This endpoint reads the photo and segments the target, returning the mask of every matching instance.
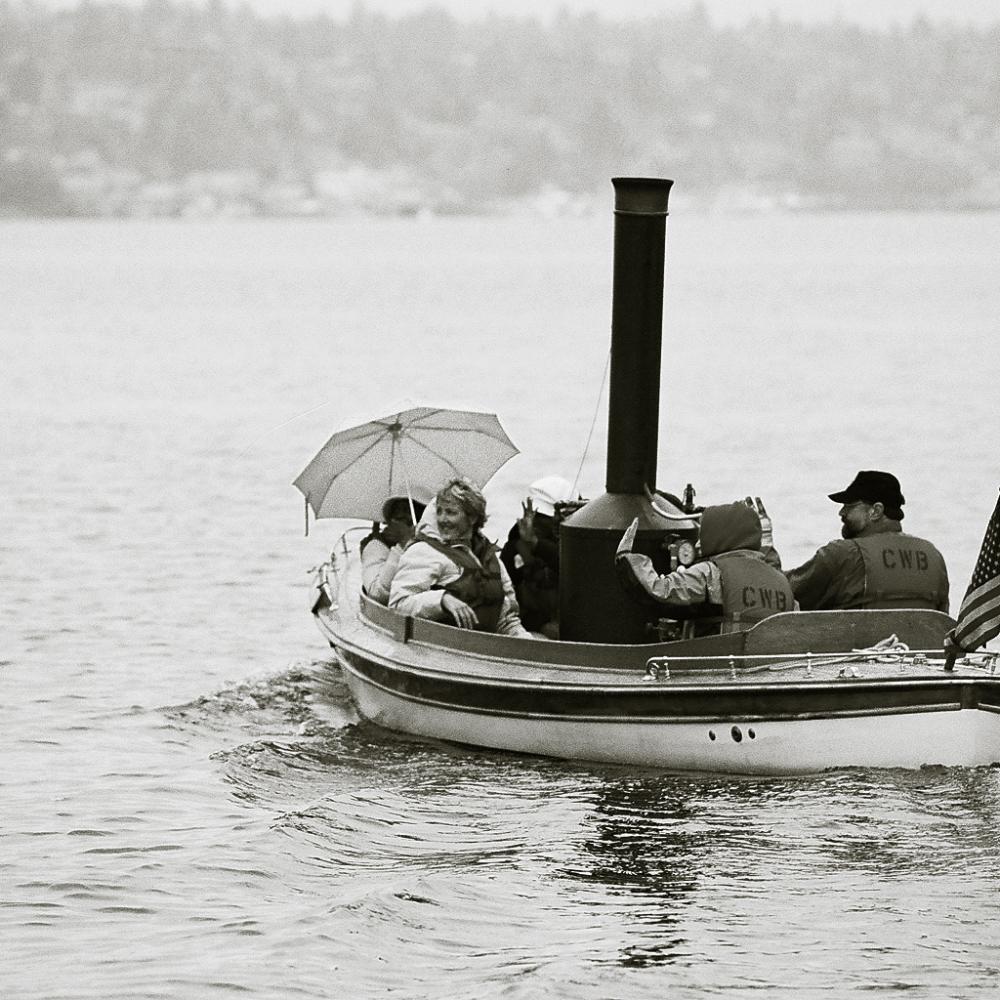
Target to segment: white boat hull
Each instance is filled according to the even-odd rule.
[[[682,771],[767,775],[804,773],[844,767],[915,768],[926,766],[986,766],[1000,762],[1000,678],[983,664],[967,664],[952,672],[926,657],[855,655],[859,635],[868,641],[888,624],[911,624],[918,636],[942,627],[935,612],[823,612],[809,638],[821,641],[828,626],[847,640],[846,654],[822,654],[790,664],[775,653],[755,657],[752,650],[786,638],[811,620],[804,613],[789,614],[787,626],[773,617],[745,638],[738,654],[697,656],[664,646],[640,647],[532,641],[484,635],[405,618],[359,598],[352,580],[329,575],[314,596],[313,610],[336,655],[360,714],[375,724],[408,734],[495,749],[560,758]],[[670,668],[650,677],[646,660],[671,652]]]
[[[362,716],[385,728],[421,736],[498,749],[553,757],[675,770],[760,775],[805,773],[845,767],[914,768],[925,766],[979,766],[1000,762],[1000,710],[954,708],[922,712],[789,720],[719,718],[690,722],[625,719],[568,720],[550,716],[519,717],[503,714],[471,714],[467,711],[411,700],[372,684],[346,666],[345,677]]]

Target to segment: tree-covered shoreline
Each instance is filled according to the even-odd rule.
[[[739,29],[716,27],[698,5],[683,15],[617,23],[591,15],[564,14],[551,23],[493,16],[470,23],[439,10],[392,18],[357,8],[348,20],[263,18],[244,8],[150,0],[140,7],[96,1],[57,11],[5,0],[0,8],[0,215],[334,214],[361,211],[393,213],[502,211],[527,206],[547,211],[587,211],[615,174],[669,175],[695,204],[740,208],[971,209],[1000,208],[1000,23],[987,29],[915,23],[877,33],[842,22],[810,27],[769,17]]]

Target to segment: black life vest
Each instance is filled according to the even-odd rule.
[[[861,552],[865,570],[865,595],[861,606],[872,608],[922,608],[937,609],[944,605],[948,591],[947,571],[942,556],[931,543],[918,537],[899,532],[889,532],[851,539]]]
[[[454,581],[440,588],[460,599],[474,609],[478,618],[477,631],[496,632],[504,599],[504,592],[499,561],[495,547],[482,536],[473,539],[473,544],[479,551],[475,554],[464,546],[453,546],[419,533],[415,539],[423,542],[445,555],[461,569],[461,575]]]

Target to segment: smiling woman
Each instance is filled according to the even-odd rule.
[[[452,479],[441,489],[422,517],[414,540],[403,553],[390,588],[389,605],[401,613],[457,625],[462,628],[525,637],[530,635],[520,622],[513,586],[494,546],[481,532],[486,519],[486,501],[481,491],[467,479]]]

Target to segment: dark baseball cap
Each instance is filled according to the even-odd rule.
[[[832,501],[843,504],[861,501],[869,503],[882,502],[888,516],[900,521],[903,516],[902,507],[905,502],[897,478],[890,473],[874,470],[864,470],[858,472],[854,479],[846,489],[828,495]]]

